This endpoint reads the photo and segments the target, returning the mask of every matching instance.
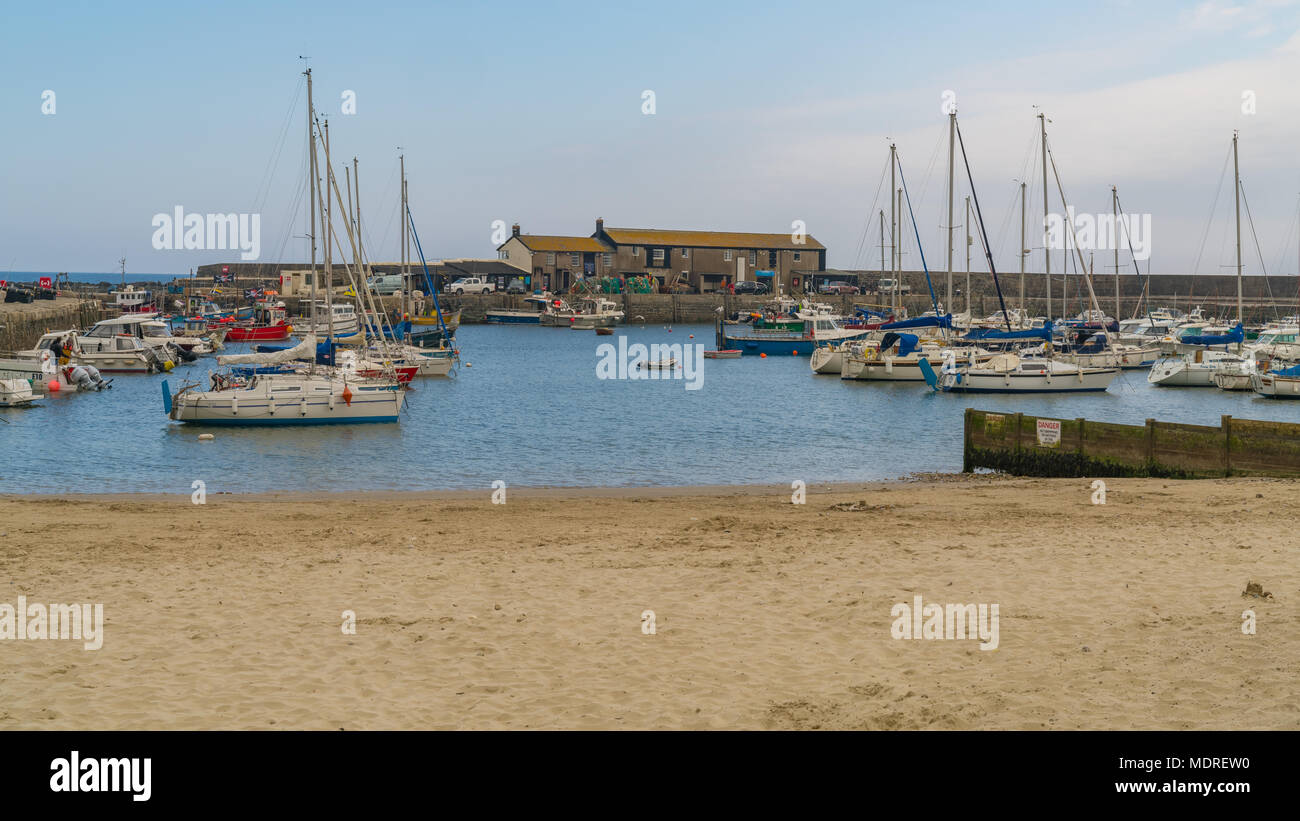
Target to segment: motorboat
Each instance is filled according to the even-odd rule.
[[[1044,357],[1023,357],[1015,353],[1002,353],[975,365],[959,364],[954,356],[948,355],[937,378],[937,388],[944,392],[1019,393],[1074,392],[1105,391],[1119,372],[1118,368],[1092,368]]]

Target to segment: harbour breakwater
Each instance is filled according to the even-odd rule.
[[[101,318],[101,303],[96,300],[68,299],[62,298],[52,303],[11,303],[0,305],[0,351],[24,350],[32,348],[44,333],[59,330],[88,328]]]
[[[1054,477],[1159,477],[1185,479],[1243,476],[1300,477],[1300,424],[1242,419],[1224,415],[1219,426],[1192,425],[1147,419],[1145,425],[1124,425],[1082,419],[1060,419],[1015,413],[996,413],[969,408],[965,410],[963,472],[986,467],[1019,475]]]

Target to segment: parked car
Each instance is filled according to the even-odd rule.
[[[484,294],[494,292],[496,288],[494,283],[483,277],[464,277],[456,280],[447,286],[446,293],[459,294],[473,293]]]
[[[506,289],[506,294],[524,294],[528,292],[521,278],[515,278],[511,280]]]
[[[384,275],[374,276],[367,280],[367,287],[373,293],[380,295],[391,295],[403,289],[403,277],[399,274],[394,275]]]
[[[824,281],[818,288],[818,292],[822,294],[851,294],[855,295],[860,293],[859,288],[850,283],[843,281]]]
[[[735,284],[734,293],[738,295],[744,294],[761,295],[766,294],[770,292],[770,288],[766,283],[755,280],[746,280]]]
[[[879,280],[877,288],[877,293],[892,293],[895,289],[895,280],[888,278],[883,278]],[[899,281],[898,286],[898,292],[902,294],[909,293],[909,287],[905,282]]]

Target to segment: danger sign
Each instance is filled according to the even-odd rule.
[[[1049,447],[1055,447],[1060,442],[1061,436],[1061,422],[1057,420],[1038,419],[1037,422],[1037,439],[1040,446]]]

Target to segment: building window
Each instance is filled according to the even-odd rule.
[[[681,248],[681,258],[689,258],[689,249],[685,248]]]
[[[640,256],[641,250],[640,246],[634,246],[632,250],[633,256]]]
[[[581,263],[581,258],[579,253],[571,253],[571,265],[574,267],[578,267]]]
[[[508,260],[510,257],[509,251],[503,249],[498,252],[498,258],[501,260]]]
[[[749,258],[748,262],[751,267],[757,265],[757,253],[754,249],[749,252]]]
[[[554,252],[548,252],[546,256],[546,264],[549,266],[553,266],[556,262],[556,256]]]
[[[793,262],[797,262],[801,261],[801,253],[798,251],[793,251]]]
[[[608,268],[612,267],[613,263],[613,255],[610,253],[606,253],[602,255],[602,260],[604,267]]]
[[[653,249],[653,261],[656,263],[661,263],[664,261],[665,255],[664,249],[660,248]]]
[[[729,250],[724,250],[724,261],[728,262],[732,261],[733,251],[728,249]]]

